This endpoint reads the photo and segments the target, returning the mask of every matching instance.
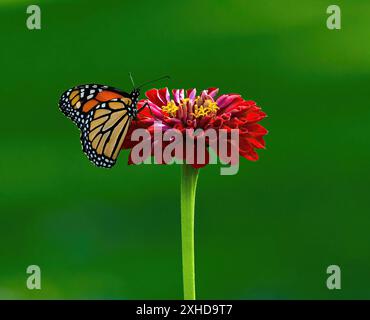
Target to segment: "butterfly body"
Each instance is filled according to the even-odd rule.
[[[114,165],[131,122],[137,116],[138,110],[136,106],[140,95],[139,89],[134,89],[131,93],[127,93],[118,89],[108,86],[96,84],[88,84],[74,87],[64,92],[61,97],[59,103],[60,110],[75,123],[80,130],[82,149],[92,163],[100,167],[110,168]]]

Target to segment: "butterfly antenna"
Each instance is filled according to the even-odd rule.
[[[129,76],[131,80],[133,87],[135,90],[135,85],[131,72],[129,72]]]
[[[169,79],[171,78],[167,75],[165,76],[163,76],[159,78],[146,82],[145,82],[137,87],[137,89],[141,88],[146,85],[156,82],[163,79]]]

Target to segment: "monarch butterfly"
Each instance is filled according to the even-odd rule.
[[[69,89],[62,94],[59,103],[60,110],[75,123],[80,130],[80,138],[83,151],[91,162],[100,167],[111,168],[115,163],[126,135],[132,119],[136,118],[139,112],[149,105],[146,103],[138,110],[136,106],[140,95],[140,88],[145,85],[169,77],[165,76],[155,80],[147,82],[135,88],[133,81],[134,89],[129,93],[113,87],[97,84],[93,84],[79,85]]]

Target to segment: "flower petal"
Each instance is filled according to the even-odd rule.
[[[175,103],[178,105],[180,104],[180,101],[184,99],[184,89],[176,89],[172,90],[172,91],[174,98]]]
[[[159,91],[156,89],[147,90],[145,94],[149,100],[154,104],[160,107],[167,104],[162,101],[159,95]]]
[[[209,96],[212,97],[213,100],[217,94],[219,90],[218,88],[214,88],[212,87],[207,89],[208,93]]]
[[[167,105],[170,100],[170,94],[168,88],[163,88],[158,90],[158,95],[163,104],[163,105]]]
[[[246,126],[248,130],[248,132],[251,136],[255,137],[262,136],[266,135],[268,132],[262,125],[255,123],[254,123]]]
[[[196,89],[190,89],[188,90],[187,91],[187,96],[190,100],[194,100],[196,96]]]
[[[239,153],[240,155],[248,160],[253,161],[257,161],[258,159],[258,155],[254,150],[252,146],[248,143],[244,141],[244,143],[243,144],[241,140],[240,142],[240,146]]]
[[[221,108],[219,109],[223,109],[227,107],[237,99],[239,100],[237,101],[243,101],[243,100],[240,95],[236,95],[235,94],[231,95],[223,95],[219,97],[216,101],[217,105]]]

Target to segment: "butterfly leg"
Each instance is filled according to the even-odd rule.
[[[153,118],[158,118],[156,117],[155,117],[148,102],[145,102],[143,106],[138,109],[137,114],[141,112],[145,107],[148,107],[151,114]]]
[[[148,106],[151,111],[150,106],[148,102],[145,102],[143,106],[138,109],[137,113],[140,113],[144,108]]]

